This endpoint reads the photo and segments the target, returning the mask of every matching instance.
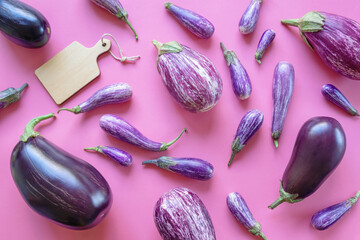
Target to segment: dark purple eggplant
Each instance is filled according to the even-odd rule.
[[[326,99],[333,103],[353,116],[360,116],[357,110],[352,106],[348,100],[339,89],[337,89],[334,85],[330,84],[325,84],[322,88],[321,92]]]
[[[0,109],[5,108],[11,104],[19,100],[23,91],[28,85],[27,82],[20,87],[16,89],[12,87],[0,92]]]
[[[232,87],[235,94],[238,98],[242,100],[246,99],[250,97],[252,91],[252,87],[250,79],[246,70],[241,63],[234,52],[226,49],[225,45],[221,42],[220,45],[223,51],[224,56],[230,71],[230,75],[232,82]]]
[[[49,40],[51,35],[51,31],[50,26],[47,20],[39,11],[32,7],[20,1],[14,0],[0,0],[0,29],[6,38],[18,45],[28,48],[38,48],[44,46]]]
[[[210,216],[205,206],[199,197],[195,193],[188,189],[180,187],[177,187],[162,195],[155,205],[154,212],[154,220],[157,228],[163,240],[216,240],[215,231]]]
[[[295,76],[294,69],[291,63],[285,62],[279,62],[275,68],[273,80],[273,90],[272,88],[273,96],[273,113],[271,135],[273,140],[276,148],[278,147],[278,140],[282,132],[284,122],[287,112],[288,107],[292,96],[294,84],[294,78]]]
[[[319,211],[312,216],[311,222],[313,227],[318,230],[324,230],[328,228],[338,221],[341,217],[351,209],[357,202],[360,195],[360,191],[358,191],[356,195],[344,201],[326,208]]]
[[[230,159],[228,163],[228,166],[230,166],[236,154],[241,151],[244,146],[246,145],[249,140],[260,128],[263,122],[264,117],[262,112],[256,109],[255,109],[246,113],[241,120],[237,129],[234,139],[232,143],[232,154]]]
[[[165,2],[165,8],[187,29],[192,33],[198,37],[203,39],[207,39],[211,37],[213,34],[215,29],[212,23],[207,19],[194,12],[180,7],[169,2]]]
[[[112,201],[112,195],[110,187],[102,175],[92,166],[86,162],[65,151],[49,141],[33,130],[36,124],[46,119],[54,117],[54,113],[32,119],[26,126],[24,133],[13,150],[11,157],[11,172],[17,187],[26,203],[36,212],[41,215],[64,227],[78,230],[90,228],[96,225],[106,216],[110,209]]]
[[[261,37],[257,47],[257,49],[255,54],[255,58],[258,63],[261,64],[261,60],[266,49],[267,49],[274,39],[276,35],[273,29],[269,29],[265,31]]]
[[[261,225],[255,220],[246,203],[242,196],[239,193],[235,192],[231,192],[227,197],[227,205],[230,211],[237,220],[251,233],[256,236],[260,236],[261,238],[265,240],[267,239],[263,233],[262,232]]]
[[[163,143],[155,142],[147,138],[128,122],[118,116],[111,114],[106,114],[101,117],[99,125],[107,133],[116,138],[136,146],[150,151],[164,151],[168,149],[171,145],[177,141],[186,130],[185,127],[182,131],[177,138],[172,141],[168,143]]]
[[[212,164],[208,162],[201,159],[184,157],[180,158],[162,156],[157,159],[153,160],[147,160],[142,162],[143,165],[152,164],[156,165],[158,167],[172,172],[177,173],[186,177],[199,180],[208,180],[213,177],[214,168]]]
[[[346,148],[346,138],[341,124],[334,118],[320,116],[322,117],[314,117],[305,122],[299,131],[291,157],[283,175],[280,187],[280,197],[268,208],[273,209],[283,202],[295,203],[301,201],[316,191],[338,166],[342,159]]]
[[[117,84],[112,84],[104,87],[95,92],[93,95],[84,102],[73,108],[72,109],[62,108],[58,110],[58,113],[63,110],[69,111],[75,113],[75,114],[87,112],[102,106],[109,104],[120,103],[125,102],[130,100],[132,96],[132,88],[126,83],[115,83]]]
[[[257,23],[260,10],[260,6],[262,2],[262,0],[251,0],[250,4],[249,5],[243,14],[239,23],[239,29],[242,34],[248,34],[253,32],[256,26],[256,22]]]
[[[131,165],[132,163],[132,156],[128,153],[124,151],[117,148],[105,146],[98,146],[96,147],[86,148],[83,150],[91,151],[95,151],[101,153],[106,156],[114,160],[121,165],[127,167]]]
[[[360,24],[353,20],[342,16],[323,12],[312,11],[306,14],[300,19],[296,19],[282,20],[281,22],[285,24],[298,27],[301,35],[306,44],[319,55],[322,60],[327,66],[346,77],[351,79],[360,80],[360,60],[358,56],[360,55]]]

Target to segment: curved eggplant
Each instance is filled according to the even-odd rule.
[[[269,29],[265,31],[261,37],[257,47],[257,49],[255,54],[255,58],[258,63],[261,64],[261,60],[266,49],[267,49],[274,39],[276,35],[274,30],[270,29]]]
[[[131,165],[132,163],[132,156],[128,153],[124,151],[117,148],[105,146],[96,146],[98,147],[85,148],[83,149],[89,151],[93,151],[101,153],[106,156],[107,156],[115,161],[121,165],[127,167]]]
[[[19,100],[23,91],[28,85],[27,82],[20,87],[16,89],[12,87],[0,92],[0,109],[5,108],[11,104]]]
[[[243,14],[241,19],[240,20],[239,25],[239,29],[242,34],[249,34],[253,32],[256,26],[256,22],[257,23],[260,10],[260,5],[261,7],[262,0],[251,0],[250,4],[249,5]]]

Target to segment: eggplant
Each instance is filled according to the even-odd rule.
[[[58,113],[63,110],[69,111],[77,114],[87,112],[97,108],[108,104],[112,104],[125,102],[130,100],[132,96],[132,88],[126,83],[115,83],[102,88],[97,91],[84,102],[76,106],[71,109],[65,108],[58,109]]]
[[[57,146],[33,130],[36,125],[43,120],[51,118],[55,116],[54,114],[49,114],[32,119],[26,126],[24,133],[15,147],[11,155],[11,172],[15,183],[25,202],[37,213],[51,220],[58,225],[68,228],[77,230],[90,228],[98,224],[109,212],[112,202],[112,195],[111,190],[107,182],[101,174],[91,165]]]
[[[282,61],[278,63],[275,68],[273,80],[273,90],[272,88],[273,96],[273,113],[271,135],[273,140],[276,148],[278,147],[278,141],[282,132],[283,127],[285,119],[293,91],[294,83],[294,79],[295,75],[293,66],[291,63]]]
[[[306,44],[319,55],[322,61],[329,67],[344,76],[351,79],[360,80],[360,60],[358,57],[360,54],[360,24],[353,20],[342,16],[325,12],[311,11],[299,19],[290,19],[280,21],[284,24],[298,27],[301,35]]]
[[[213,24],[207,19],[194,12],[180,7],[169,2],[165,2],[165,7],[185,28],[198,37],[202,39],[206,39],[210,38],[213,34],[215,29]]]
[[[353,116],[360,116],[358,112],[351,104],[341,91],[333,85],[331,84],[324,84],[321,91],[324,97],[328,100],[347,112],[348,113]]]
[[[228,163],[228,166],[230,166],[236,154],[242,150],[242,149],[247,143],[254,134],[259,130],[262,125],[264,117],[262,112],[256,109],[253,110],[249,111],[243,116],[243,117],[240,122],[233,140],[232,145],[232,154],[230,159]]]
[[[240,20],[239,25],[239,29],[242,34],[249,34],[253,32],[255,28],[257,23],[260,10],[260,5],[261,7],[262,0],[251,0],[250,4],[249,5],[243,14]]]
[[[153,164],[160,168],[167,170],[171,172],[177,173],[186,177],[198,180],[203,180],[203,181],[211,179],[213,175],[214,169],[212,164],[204,160],[196,158],[183,157],[179,158],[163,156],[157,159],[153,160],[147,160],[142,162],[143,165]]]
[[[280,188],[280,197],[268,208],[273,209],[283,202],[295,203],[301,201],[316,191],[338,166],[344,155],[346,148],[346,137],[341,124],[335,119],[330,117],[321,116],[314,117],[305,122],[298,133],[291,157],[282,177]]]
[[[186,130],[186,128],[184,128],[177,138],[172,141],[168,143],[161,143],[153,141],[144,136],[142,133],[129,123],[120,117],[112,114],[104,114],[100,119],[99,123],[101,128],[107,133],[116,138],[146,150],[159,152],[167,150],[170,146],[176,142]]]
[[[246,70],[241,63],[234,52],[226,49],[225,45],[221,42],[220,45],[223,51],[224,56],[230,71],[230,75],[232,82],[232,86],[234,94],[239,98],[239,99],[244,100],[250,97],[252,91],[252,87],[250,79],[248,74]]]
[[[105,146],[98,146],[96,147],[84,148],[84,150],[91,151],[93,151],[101,153],[106,156],[107,156],[115,161],[121,165],[127,167],[131,165],[132,163],[132,156],[128,153],[124,151],[117,148]]]
[[[199,197],[189,189],[181,187],[177,187],[163,194],[157,202],[154,208],[154,220],[157,228],[163,240],[216,240],[215,231],[210,216],[205,206]]]
[[[265,240],[267,239],[263,233],[262,232],[261,226],[254,218],[245,201],[241,195],[237,192],[231,192],[227,197],[227,205],[230,211],[237,220],[251,233],[256,236],[260,236],[261,238]]]
[[[273,41],[276,35],[274,30],[272,29],[267,29],[263,34],[261,37],[259,42],[257,48],[255,55],[255,58],[258,63],[261,64],[261,60],[265,51]]]
[[[0,109],[5,108],[11,104],[19,100],[21,96],[21,94],[28,85],[27,82],[20,87],[16,89],[12,87],[8,88],[7,89],[0,92]]]
[[[204,112],[213,108],[220,98],[223,87],[221,78],[213,63],[209,59],[195,51],[184,45],[182,45],[174,41],[163,44],[154,40],[153,43],[158,50],[157,67],[158,70],[168,91],[183,108],[191,112]]]
[[[49,41],[51,34],[51,29],[48,20],[37,10],[31,6],[20,1],[14,0],[0,0],[0,29],[4,36],[14,43],[21,46],[28,48],[38,48],[43,46]]]
[[[360,195],[360,191],[358,191],[355,196],[336,204],[321,210],[317,212],[312,216],[311,223],[314,228],[318,230],[324,230],[328,228],[334,224],[335,223],[356,204]]]

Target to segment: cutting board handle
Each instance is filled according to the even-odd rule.
[[[100,39],[96,44],[96,45],[91,48],[91,52],[93,55],[98,56],[110,50],[111,46],[111,41],[108,39]],[[96,59],[98,57],[95,57],[95,58]]]

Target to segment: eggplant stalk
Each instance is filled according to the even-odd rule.
[[[44,120],[54,117],[56,116],[52,113],[49,114],[37,117],[33,119],[27,124],[25,128],[24,133],[20,138],[21,141],[26,142],[27,142],[30,137],[35,137],[40,135],[39,132],[34,131],[34,127],[39,123]]]

